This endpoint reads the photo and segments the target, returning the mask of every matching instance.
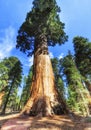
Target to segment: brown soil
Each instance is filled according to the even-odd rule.
[[[63,115],[59,116],[47,117],[28,117],[26,116],[20,117],[19,114],[12,114],[14,115],[2,116],[0,118],[0,123],[1,127],[0,130],[91,130],[91,117],[87,117],[83,118],[83,117],[74,116],[70,115],[71,116]]]

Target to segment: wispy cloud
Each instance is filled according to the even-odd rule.
[[[0,38],[0,59],[4,59],[2,58],[6,57],[10,56],[12,50],[15,46],[14,38],[15,32],[14,28],[10,26],[11,27],[9,27],[6,29],[0,31],[1,35],[2,34]]]
[[[33,61],[34,57],[33,56],[28,59],[29,65],[30,66],[34,65],[33,64]]]
[[[54,58],[54,56],[52,52],[49,52],[49,54],[50,58]]]
[[[34,57],[32,56],[33,57],[29,57],[27,61],[24,65],[26,66],[24,67],[31,67],[33,65],[33,61]]]
[[[58,59],[62,59],[64,57],[64,53],[61,53],[58,57]]]

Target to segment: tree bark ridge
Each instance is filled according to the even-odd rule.
[[[32,115],[37,115],[46,116],[51,115],[55,113],[56,114],[65,113],[63,112],[67,109],[65,107],[64,109],[62,105],[63,101],[60,100],[60,98],[56,89],[54,76],[51,63],[49,55],[39,54],[41,55],[35,56],[34,61],[34,73],[33,80],[32,84],[31,95],[27,103],[21,113],[26,113]]]

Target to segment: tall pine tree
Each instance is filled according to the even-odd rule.
[[[55,78],[55,83],[57,88],[63,99],[65,99],[65,92],[64,83],[62,78],[61,69],[60,60],[57,58],[53,58],[52,60],[51,58],[53,70]]]
[[[81,74],[84,78],[84,80],[91,95],[91,79],[90,81],[91,77],[91,42],[88,42],[90,41],[86,38],[79,36],[78,36],[74,38],[73,41],[75,53],[75,58],[76,64]]]
[[[9,100],[10,95],[11,96],[13,96],[13,94],[19,86],[21,82],[22,76],[22,67],[21,63],[18,59],[18,58],[11,56],[13,57],[6,58],[3,60],[3,64],[8,70],[8,77],[7,81],[8,81],[7,85],[7,89],[6,90],[6,86],[4,90],[5,90],[5,94],[4,98],[3,105],[2,113],[4,114]]]
[[[27,77],[25,75],[24,80],[24,84],[21,96],[20,103],[20,107],[19,105],[20,109],[22,109],[28,100],[30,96],[31,92],[31,87],[33,74],[33,66],[32,66],[29,71],[29,73]]]
[[[63,72],[66,76],[68,89],[68,103],[71,109],[77,112],[79,112],[84,115],[89,115],[89,111],[88,102],[89,104],[88,98],[87,98],[89,94],[86,88],[83,86],[82,81],[81,75],[80,75],[78,70],[75,64],[75,62],[73,56],[69,53],[67,56],[62,59],[61,63],[63,68]]]
[[[8,83],[8,76],[9,78],[8,73],[8,69],[3,63],[3,61],[1,61],[0,64],[0,108],[2,104],[3,97],[5,94],[6,89],[7,91]]]

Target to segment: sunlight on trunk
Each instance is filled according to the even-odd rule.
[[[5,92],[1,92],[0,95],[0,107],[2,104],[3,97],[5,93]]]
[[[45,55],[41,54],[37,56],[35,56],[34,61],[34,74],[32,83],[31,96],[28,101],[21,113],[26,113],[31,115],[35,115],[46,116],[51,115],[55,113],[57,114],[62,113],[64,113],[62,112],[66,110],[62,110],[62,105],[58,102],[60,102],[59,99],[58,93],[55,86],[54,76],[51,63],[49,55]],[[60,109],[61,107],[61,111]]]

